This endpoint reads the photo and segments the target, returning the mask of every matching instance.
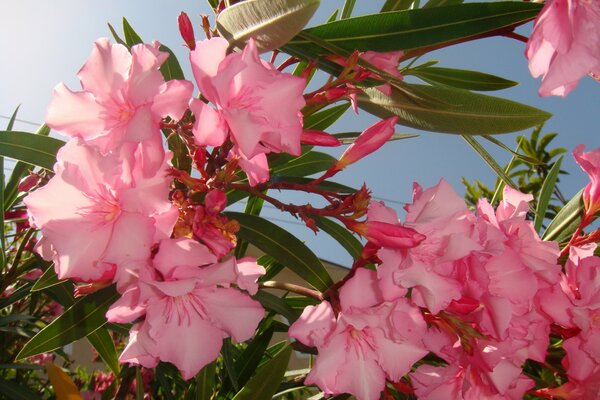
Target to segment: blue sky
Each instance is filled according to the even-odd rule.
[[[9,116],[17,105],[21,104],[19,117],[25,121],[42,122],[53,87],[62,80],[75,91],[80,87],[75,75],[89,54],[93,41],[99,37],[108,36],[107,21],[119,29],[121,19],[124,15],[145,40],[158,39],[176,52],[189,80],[191,76],[187,62],[187,51],[181,44],[176,21],[179,11],[186,11],[196,25],[200,22],[199,14],[211,12],[204,1],[175,1],[141,0],[90,2],[71,0],[57,0],[50,2],[20,0],[19,2],[0,2],[0,47],[3,55],[0,64],[0,115]],[[585,143],[589,149],[600,147],[600,130],[596,121],[600,99],[600,84],[588,77],[566,98],[541,98],[537,96],[538,81],[530,76],[524,55],[524,44],[508,38],[492,38],[456,46],[427,55],[421,60],[440,59],[439,66],[478,70],[521,82],[517,87],[495,93],[495,95],[532,105],[554,114],[545,127],[544,132],[560,132],[556,144],[571,150],[579,143]],[[394,200],[388,204],[400,210],[402,202],[410,201],[412,182],[417,181],[426,187],[435,184],[442,177],[448,180],[460,194],[464,191],[459,178],[479,179],[491,185],[494,179],[493,173],[462,139],[453,135],[423,133],[419,138],[389,143],[376,155],[370,157],[340,174],[338,181],[355,186],[367,182],[375,197]],[[264,215],[287,221],[280,223],[302,239],[321,257],[339,263],[348,264],[351,260],[335,243],[324,235],[315,236],[288,217],[266,208]],[[566,195],[572,195],[587,183],[586,177],[568,155],[563,166],[573,174],[562,186]],[[377,119],[362,111],[359,116],[350,114],[332,128],[332,132],[364,129]],[[325,20],[335,8],[342,6],[343,0],[322,0],[322,5],[311,24],[316,24]],[[384,0],[358,0],[354,14],[378,12]],[[502,164],[510,158],[507,153],[490,148]],[[515,134],[502,136],[503,141],[513,147]],[[18,123],[17,129],[31,131],[36,128],[26,123]],[[532,29],[530,24],[519,31],[528,36]],[[414,132],[409,128],[398,127],[398,132]],[[0,126],[8,122],[0,117]],[[331,152],[337,156],[342,150]],[[197,38],[203,34],[197,31]]]

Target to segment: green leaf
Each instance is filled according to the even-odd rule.
[[[273,167],[271,171],[272,179],[277,176],[298,176],[302,177],[311,175],[325,171],[331,167],[337,160],[333,157],[324,153],[314,151],[310,151],[283,164]]]
[[[533,107],[508,100],[474,93],[465,90],[419,85],[410,85],[416,87],[422,92],[429,96],[437,98],[448,105],[447,107],[431,107],[408,100],[394,90],[390,98],[374,88],[367,88],[358,97],[360,107],[381,118],[387,118],[395,115],[399,117],[398,123],[407,126],[428,131],[468,135],[486,135],[519,131],[534,126],[547,120],[551,114]]]
[[[6,399],[17,400],[40,400],[43,398],[41,396],[33,392],[29,388],[15,382],[5,380],[0,377],[0,394],[4,395]]]
[[[120,365],[114,342],[106,327],[101,327],[87,335],[87,339],[94,348],[105,363],[115,375],[118,375],[120,371]]]
[[[216,385],[216,363],[212,362],[204,367],[202,369],[196,376],[195,381],[196,385],[195,390],[195,400],[211,400],[213,397],[214,389]]]
[[[296,321],[299,316],[299,314],[295,311],[281,298],[271,293],[267,292],[263,290],[261,290],[253,297],[260,302],[262,306],[266,309],[282,316],[286,318],[290,324]]]
[[[271,360],[259,368],[254,376],[250,380],[235,396],[233,400],[261,400],[270,399],[276,393],[283,378],[292,352],[291,346],[287,345],[282,349]]]
[[[7,297],[0,298],[0,310],[22,299],[28,295],[33,284],[32,282],[28,282],[17,289],[11,294]]]
[[[343,104],[334,106],[315,113],[304,118],[304,129],[321,130],[325,130],[334,123],[347,111],[350,106],[350,103],[345,103]]]
[[[351,187],[331,181],[327,181],[327,180],[313,186],[316,188],[323,190],[332,191],[340,193],[349,193],[347,194],[355,193],[357,190]],[[305,185],[315,180],[311,178],[299,177],[286,176],[285,179],[286,182],[295,183]]]
[[[60,284],[67,280],[59,280],[57,275],[54,269],[54,265],[52,265],[46,269],[44,273],[36,281],[31,289],[32,292],[43,290],[50,287]]]
[[[229,41],[230,45],[242,48],[248,39],[255,38],[259,51],[267,51],[276,49],[286,43],[295,35],[303,29],[319,6],[319,0],[256,0],[238,3],[225,9],[217,16],[217,28],[220,34]]]
[[[248,214],[258,216],[262,210],[264,203],[264,199],[260,197],[251,195],[248,199],[244,213]],[[246,253],[248,246],[248,241],[241,239],[239,239],[235,249],[234,254],[237,259],[244,257]],[[263,192],[266,194],[266,190]]]
[[[105,314],[109,306],[120,297],[112,285],[78,300],[74,304],[61,315],[40,331],[28,342],[25,345],[17,356],[16,360],[22,359],[39,354],[52,351],[90,334],[105,324],[106,322]]]
[[[386,0],[381,10],[381,12],[399,11],[411,8],[415,0]]]
[[[305,30],[311,34],[349,51],[357,50],[362,51],[372,50],[382,52],[401,50],[405,51],[432,47],[439,48],[461,41],[470,40],[502,31],[508,31],[535,18],[542,8],[542,4],[506,1],[487,3],[474,3],[381,13],[339,20]],[[286,48],[300,51],[313,58],[328,53],[328,51],[306,39],[295,38],[287,44]]]
[[[226,212],[227,217],[236,220],[240,223],[239,237],[246,240],[290,269],[318,290],[325,291],[333,282],[327,271],[317,256],[303,243],[289,232],[262,218],[237,212]]]
[[[10,177],[5,187],[4,210],[7,211],[11,208],[16,201],[19,193],[18,186],[23,176],[24,176],[32,170],[32,165],[18,161],[14,166]],[[35,133],[37,135],[48,136],[50,132],[48,125],[42,124]]]
[[[127,47],[129,47],[125,41],[120,37],[114,28],[110,23],[107,23],[109,30],[111,33],[115,41],[116,42]]]
[[[583,188],[563,207],[549,224],[542,237],[543,240],[550,241],[556,241],[560,243],[568,241],[580,224],[584,213],[583,192]]]
[[[351,17],[352,12],[355,5],[356,0],[345,0],[340,19],[345,19]]]
[[[235,363],[235,367],[238,374],[238,381],[241,386],[246,384],[258,366],[270,342],[274,332],[273,328],[269,328],[259,334],[249,343]]]
[[[428,67],[426,68],[417,68],[405,71],[404,72],[405,75],[414,75],[428,83],[433,84],[440,84],[461,89],[480,91],[491,91],[505,89],[517,85],[517,82],[509,80],[493,75],[476,71],[436,67]]]
[[[513,188],[517,187],[511,179],[495,160],[480,143],[476,141],[474,137],[463,135],[463,139],[474,149],[506,185]]]
[[[363,247],[360,241],[345,228],[332,220],[325,217],[315,216],[314,219],[318,227],[327,233],[341,245],[352,257],[354,260],[360,256]]]
[[[554,164],[547,175],[542,186],[537,204],[534,226],[536,232],[539,232],[542,227],[546,214],[547,209],[556,185],[561,166],[563,159],[562,155]]]
[[[462,4],[464,0],[430,0],[422,7],[424,8],[435,7],[446,6],[451,5]]]
[[[58,151],[66,142],[53,138],[20,131],[0,131],[0,156],[16,159],[32,165],[41,167],[52,171],[56,160],[56,155]]]
[[[232,384],[236,391],[239,390],[238,378],[238,374],[235,368],[233,353],[234,347],[232,343],[230,338],[223,339],[223,345],[221,349],[222,359],[223,357],[223,363],[225,367],[225,371],[227,372],[227,376]]]
[[[124,34],[127,45],[129,47],[134,46],[132,45],[143,43],[142,39],[135,31],[125,17],[124,16],[122,22],[123,30]]]
[[[539,160],[519,153],[513,150],[507,146],[499,140],[491,136],[484,135],[483,138],[487,140],[505,150],[513,155],[517,159],[529,164],[534,165],[545,165],[545,163]]]

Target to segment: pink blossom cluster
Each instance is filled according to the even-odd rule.
[[[198,41],[189,56],[202,99],[192,97],[193,83],[182,80],[165,81],[159,69],[168,55],[158,50],[158,43],[134,45],[131,50],[102,38],[97,41],[89,58],[78,74],[83,90],[73,92],[63,84],[57,85],[48,110],[47,125],[71,138],[58,153],[53,176],[45,185],[24,198],[31,222],[43,235],[35,249],[46,259],[53,261],[59,278],[91,283],[91,289],[114,283],[122,297],[110,307],[106,317],[112,322],[134,323],[128,344],[120,357],[120,361],[153,367],[161,360],[175,363],[187,380],[217,357],[224,337],[244,341],[251,337],[264,312],[259,303],[250,297],[258,291],[256,281],[266,271],[252,259],[226,258],[235,243],[236,224],[221,214],[227,202],[224,192],[206,185],[203,203],[180,197],[171,184],[176,174],[170,164],[172,154],[164,148],[161,127],[166,123],[193,122],[191,142],[187,143],[197,153],[205,152],[208,145],[229,148],[228,161],[237,163],[247,174],[252,186],[269,178],[266,154],[273,151],[300,155],[304,79],[281,73],[258,57],[255,44],[251,39],[243,52],[226,55],[228,44],[223,38]]]
[[[327,393],[351,392],[361,400],[378,399],[387,379],[394,383],[407,373],[419,399],[483,399],[520,399],[535,383],[522,373],[522,364],[528,359],[544,363],[552,319],[540,306],[548,299],[548,291],[560,282],[559,249],[556,243],[541,240],[526,217],[532,197],[508,188],[504,190],[504,199],[495,211],[486,200],[479,201],[476,216],[444,180],[427,191],[415,184],[413,203],[406,206],[407,216],[402,226],[394,211],[377,202],[370,204],[367,225],[371,225],[371,245],[375,245],[380,263],[375,272],[361,268],[340,290],[341,308],[335,313],[327,303],[306,310],[290,330],[290,335],[319,351],[315,367],[308,376],[308,381],[316,383]],[[375,232],[387,232],[390,226],[404,227],[404,234],[392,241],[378,241]],[[444,362],[446,366],[423,364],[411,372],[411,366],[429,351]],[[365,369],[367,359],[371,366],[369,378],[356,379]],[[389,309],[399,310],[400,319],[390,321]],[[376,340],[382,335],[396,344],[383,345]],[[396,361],[393,369],[386,363],[391,355]],[[357,279],[362,279],[359,290]],[[333,364],[344,367],[330,368]]]
[[[543,9],[537,17],[532,35],[527,44],[526,55],[529,61],[529,67],[531,74],[535,77],[542,76],[542,83],[539,90],[540,96],[547,96],[552,95],[565,96],[574,89],[581,78],[588,74],[600,76],[600,0],[547,0]]]

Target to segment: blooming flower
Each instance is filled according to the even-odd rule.
[[[115,154],[103,157],[95,148],[86,145],[77,139],[69,142],[58,151],[54,177],[43,187],[28,195],[24,201],[33,224],[41,230],[43,237],[36,248],[45,259],[54,261],[59,278],[71,278],[83,281],[110,281],[114,277],[116,264],[136,259],[145,259],[150,256],[151,244],[170,235],[177,216],[177,212],[168,199],[170,180],[166,175],[168,164],[164,160],[157,175],[148,178],[144,176],[141,165],[142,154],[139,150],[128,156],[132,164],[125,163]]]
[[[301,109],[305,103],[302,95],[305,85],[305,79],[279,72],[270,64],[259,58],[254,40],[249,41],[242,53],[225,54],[229,45],[225,39],[219,38],[197,41],[195,50],[189,52],[193,72],[201,94],[216,106],[216,110],[196,98],[191,101],[190,106],[196,117],[193,132],[197,144],[204,146],[220,146],[229,136],[235,145],[235,155],[255,166],[260,165],[253,159],[270,152],[286,152],[293,155],[299,155],[302,130]],[[244,170],[249,166],[242,161],[241,165]],[[259,180],[264,181],[265,177],[263,173]]]
[[[581,144],[574,149],[573,154],[576,161],[585,172],[589,175],[590,183],[584,188],[583,199],[587,219],[588,218],[593,217],[600,209],[600,149],[596,149],[589,152],[584,152],[585,148],[585,145]]]
[[[61,83],[55,88],[46,118],[47,125],[68,136],[81,138],[88,144],[97,146],[102,153],[117,151],[124,145],[135,148],[140,145],[142,149],[145,175],[153,175],[163,162],[164,153],[159,125],[161,119],[168,116],[177,120],[184,114],[193,89],[191,82],[174,80],[166,83],[158,69],[169,54],[158,51],[158,43],[153,46],[143,44],[132,46],[130,53],[125,46],[118,44],[110,44],[108,39],[98,39],[87,61],[78,74],[83,90],[79,92],[73,92]]]
[[[421,340],[426,330],[426,325],[419,310],[402,297],[386,302],[379,288],[375,272],[365,269],[359,269],[352,278],[345,283],[340,292],[341,312],[336,316],[330,304],[326,302],[306,308],[300,317],[289,329],[289,335],[307,345],[317,347],[319,353],[315,365],[305,379],[305,383],[318,385],[326,394],[351,393],[360,400],[377,400],[385,387],[385,380],[397,381],[411,369],[412,364],[428,354]]]
[[[548,0],[535,21],[534,29],[526,47],[526,56],[529,61],[529,68],[534,78],[543,75],[539,93],[542,97],[552,95],[565,96],[574,88],[582,77],[591,73],[600,74],[600,3],[595,0]]]
[[[215,264],[216,259],[206,246],[187,238],[162,240],[148,273],[139,280],[139,292],[135,295],[125,295],[114,304],[107,314],[109,321],[131,322],[143,316],[144,320],[133,327],[130,333],[129,342],[120,357],[120,362],[128,362],[152,368],[161,360],[170,362],[177,366],[185,379],[189,379],[198,373],[202,367],[216,359],[219,353],[223,339],[230,336],[239,342],[247,340],[253,335],[257,325],[264,315],[264,311],[258,302],[236,288],[229,287],[234,284],[254,295],[257,290],[256,279],[266,271],[252,259],[235,260],[231,258],[221,263]]]

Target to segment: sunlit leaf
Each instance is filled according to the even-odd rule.
[[[516,85],[519,83],[493,75],[476,71],[436,67],[427,67],[425,68],[417,68],[409,70],[404,73],[416,76],[428,83],[433,84],[440,84],[461,89],[480,91],[492,91],[505,89]]]
[[[407,100],[395,90],[390,98],[376,89],[367,88],[363,93],[358,95],[359,106],[369,112],[381,118],[387,118],[394,115],[399,117],[398,123],[404,125],[423,130],[437,132],[467,135],[486,135],[519,131],[540,124],[549,118],[551,114],[533,107],[508,100],[457,89],[419,85],[414,85],[421,91],[448,104],[448,107],[432,107]]]
[[[54,165],[56,161],[56,153],[66,142],[50,137],[25,132],[15,131],[0,131],[0,156],[11,158],[52,171]]]
[[[251,38],[255,39],[259,50],[268,51],[280,47],[301,31],[319,6],[319,0],[255,0],[241,2],[227,8],[217,16],[217,29],[222,36],[229,41],[231,46],[243,47],[245,42]]]
[[[583,188],[563,207],[549,224],[541,238],[547,241],[556,241],[560,243],[568,241],[579,225],[582,219],[584,213],[583,192]]]
[[[534,228],[538,233],[542,227],[543,222],[545,218],[547,209],[553,193],[558,177],[563,158],[561,156],[554,164],[547,175],[542,186],[537,204],[536,213],[534,221]]]

